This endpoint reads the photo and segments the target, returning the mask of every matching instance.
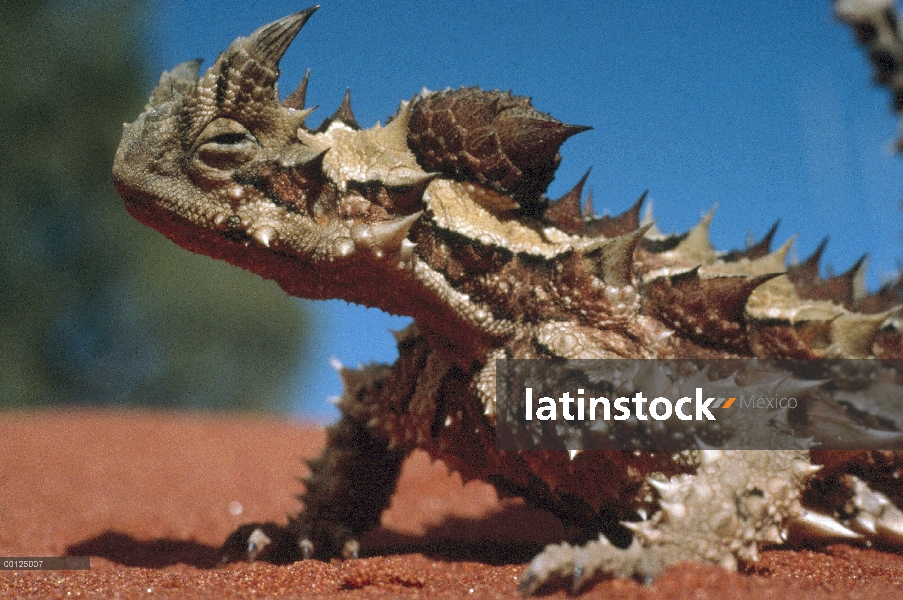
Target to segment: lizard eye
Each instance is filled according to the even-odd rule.
[[[231,119],[220,118],[210,122],[199,136],[195,145],[194,159],[209,168],[222,171],[230,171],[251,160],[259,149],[259,144],[255,137],[241,124]]]

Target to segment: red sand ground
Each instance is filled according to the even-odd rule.
[[[321,429],[286,420],[233,416],[168,413],[87,411],[79,412],[0,413],[0,556],[91,555],[91,571],[0,571],[0,598],[422,598],[516,598],[518,577],[531,550],[525,531],[534,541],[557,535],[554,520],[515,501],[499,502],[492,487],[475,481],[465,485],[442,465],[419,453],[406,462],[398,491],[380,529],[365,538],[365,552],[383,555],[351,561],[328,563],[309,561],[281,567],[262,563],[216,567],[218,546],[233,529],[246,521],[282,520],[299,506],[293,496],[301,489],[296,477],[304,472],[298,457],[314,457],[325,440]],[[674,566],[649,588],[630,581],[603,581],[594,586],[582,597],[630,599],[789,598],[903,598],[903,555],[841,545],[815,550],[770,550],[743,575],[698,565]]]

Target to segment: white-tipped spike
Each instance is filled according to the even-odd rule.
[[[642,539],[644,542],[653,544],[662,538],[662,531],[653,526],[651,521],[633,522],[622,521],[621,525],[635,534],[636,538]]]
[[[896,547],[903,547],[903,512],[884,494],[871,489],[867,483],[856,477],[852,477],[853,501],[858,511],[856,518],[851,522],[852,526],[865,533],[870,535],[883,542]]]
[[[655,225],[655,219],[653,213],[653,201],[650,197],[646,203],[646,204],[641,221],[641,225]]]
[[[379,257],[400,252],[402,248],[402,243],[413,225],[423,213],[421,211],[405,217],[367,224],[358,223],[352,226],[350,234],[355,244],[368,248],[375,256]]]
[[[276,238],[277,234],[276,230],[268,225],[254,230],[251,234],[252,238],[260,245],[269,248],[272,240]]]
[[[305,538],[299,541],[298,544],[303,559],[309,559],[313,555],[314,549],[314,545],[310,540]]]
[[[858,540],[862,538],[860,534],[845,526],[831,516],[804,509],[802,513],[788,522],[791,537],[800,540],[824,541],[833,540]]]
[[[810,476],[815,474],[823,468],[823,466],[814,464],[801,460],[793,461],[792,468],[794,473],[800,476]]]
[[[868,513],[862,512],[849,521],[849,525],[856,531],[872,538],[876,537],[877,535],[876,519],[874,515]]]
[[[290,118],[294,123],[296,127],[303,127],[307,118],[318,108],[316,106],[314,107],[299,110],[295,109],[288,109],[289,111]]]
[[[582,451],[580,450],[568,450],[569,458],[569,459],[573,461]]]
[[[782,245],[771,253],[754,260],[749,263],[749,275],[761,275],[786,271],[786,266],[787,256],[794,244],[797,236],[793,235]]]
[[[330,250],[331,254],[331,257],[338,258],[346,258],[352,255],[356,250],[356,246],[353,240],[347,237],[338,237],[333,242]]]
[[[634,533],[638,533],[642,530],[643,526],[643,522],[635,522],[625,521],[620,524],[627,529]]]
[[[715,260],[716,254],[709,237],[709,227],[718,205],[716,204],[688,233],[684,239],[679,243],[674,252],[693,262],[697,262],[703,264],[707,264]]]
[[[680,486],[676,483],[669,481],[663,481],[656,479],[648,478],[647,481],[658,493],[661,498],[666,501],[674,496],[677,492]]]
[[[399,259],[401,263],[407,263],[411,259],[413,255],[413,251],[416,247],[416,243],[413,242],[407,239],[403,239],[400,246],[398,254],[399,254]]]

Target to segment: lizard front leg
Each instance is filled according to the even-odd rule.
[[[311,473],[305,481],[306,491],[301,497],[306,509],[289,524],[294,530],[303,556],[355,558],[359,551],[358,537],[379,524],[381,514],[388,504],[395,487],[402,461],[414,448],[428,446],[436,413],[436,399],[447,375],[453,370],[451,364],[431,347],[419,333],[415,324],[397,334],[399,358],[391,367],[382,365],[340,370],[345,388],[338,405],[343,415],[342,420],[327,430],[327,446],[320,458],[309,462]]]
[[[368,424],[345,415],[341,421],[328,429],[327,445],[320,457],[309,462],[311,473],[305,480],[306,490],[300,497],[306,507],[288,526],[294,530],[303,558],[311,555],[322,558],[338,556],[353,558],[359,554],[359,537],[379,524],[381,514],[388,504],[395,487],[402,461],[408,452],[398,449],[390,449],[388,441],[376,436]]]
[[[391,370],[385,366],[372,366],[360,371],[342,371],[347,386],[339,405],[344,414],[341,420],[327,429],[327,443],[319,458],[307,461],[311,471],[304,480],[305,492],[298,497],[304,504],[304,510],[284,527],[271,522],[246,524],[229,536],[222,549],[222,562],[262,559],[281,564],[311,557],[327,559],[338,556],[353,558],[359,556],[359,537],[376,526],[393,493],[402,461],[409,451],[396,447],[391,449],[389,440],[377,434],[368,423],[368,405],[375,401]]]
[[[436,412],[436,397],[446,375],[451,369],[450,363],[435,352],[413,325],[397,334],[400,357],[393,366],[373,365],[357,370],[341,368],[340,372],[345,388],[338,405],[343,417],[338,423],[328,428],[326,448],[318,458],[308,462],[311,472],[304,481],[307,490],[298,497],[306,507],[284,527],[271,523],[245,525],[230,536],[223,547],[223,561],[260,558],[279,563],[286,563],[308,557],[329,558],[340,556],[351,559],[359,554],[359,537],[376,526],[393,493],[402,462],[412,449],[427,443]]]

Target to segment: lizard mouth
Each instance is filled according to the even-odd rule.
[[[158,205],[150,195],[121,184],[117,182],[117,190],[123,199],[126,210],[135,220],[159,232],[181,247],[212,256],[230,253],[227,248],[232,247],[234,251],[245,250],[251,245],[252,237],[243,230],[236,228],[227,228],[223,230],[209,229],[194,223],[190,220]]]

